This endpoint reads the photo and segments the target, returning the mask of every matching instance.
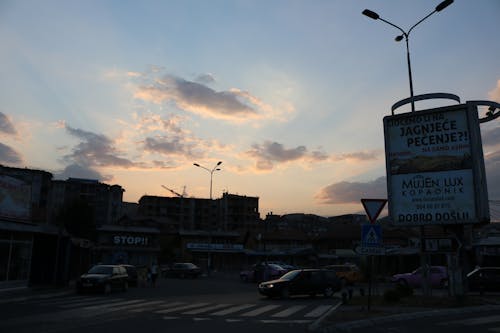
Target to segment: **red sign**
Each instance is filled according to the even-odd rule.
[[[361,201],[369,219],[372,224],[374,223],[384,207],[387,202],[387,199],[361,199]]]

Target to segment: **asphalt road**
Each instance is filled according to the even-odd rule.
[[[139,332],[181,332],[185,333],[205,331],[212,332],[274,332],[306,332],[309,326],[318,320],[329,311],[339,302],[338,298],[325,299],[319,296],[315,298],[299,297],[284,300],[278,299],[268,299],[259,295],[256,288],[256,284],[240,282],[237,275],[216,275],[195,279],[160,279],[157,287],[145,287],[131,288],[126,292],[115,292],[109,295],[90,294],[78,295],[72,290],[31,294],[14,295],[0,298],[0,332],[5,333],[44,332],[48,333],[63,332],[107,333],[112,332],[134,333]]]

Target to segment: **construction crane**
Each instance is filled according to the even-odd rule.
[[[161,185],[162,187],[178,197],[182,198],[184,197],[186,193],[185,191],[185,187],[184,186],[183,194],[179,194],[179,193],[163,185]]]

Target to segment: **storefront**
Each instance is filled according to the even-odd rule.
[[[18,223],[6,221],[0,221],[0,288],[10,288],[28,286],[29,280],[34,232],[37,231],[37,226],[32,224]]]
[[[137,266],[149,266],[153,261],[157,261],[160,251],[159,236],[161,231],[155,227],[122,226],[116,225],[108,225],[98,228],[98,242],[95,248],[95,258],[97,262],[108,264],[131,264]]]

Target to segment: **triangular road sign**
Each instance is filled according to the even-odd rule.
[[[361,199],[361,201],[369,219],[372,224],[374,223],[384,207],[387,202],[387,199]]]

